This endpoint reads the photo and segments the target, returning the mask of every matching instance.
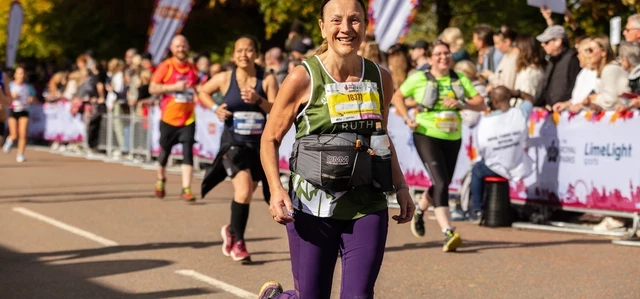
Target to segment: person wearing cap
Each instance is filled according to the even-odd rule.
[[[306,59],[305,54],[309,51],[309,47],[305,44],[302,42],[296,42],[292,47],[290,55],[290,60],[296,60],[294,59],[304,60]]]
[[[430,67],[429,59],[430,55],[429,44],[424,40],[419,40],[414,43],[411,49],[410,54],[412,60],[415,64],[415,68],[420,71],[427,71]]]
[[[576,50],[568,45],[569,44],[565,29],[559,25],[554,25],[549,27],[541,34],[535,37],[541,44],[547,56],[548,62],[541,85],[540,93],[536,97],[535,105],[539,107],[547,107],[548,110],[556,103],[571,100],[571,93],[575,84],[577,76],[581,69]]]

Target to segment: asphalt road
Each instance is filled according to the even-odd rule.
[[[287,240],[284,227],[272,221],[259,191],[252,207],[246,238],[254,263],[242,266],[221,254],[220,227],[229,221],[232,187],[227,181],[215,189],[207,199],[191,204],[179,201],[179,175],[170,175],[168,182],[168,197],[162,201],[153,197],[154,172],[140,167],[94,161],[29,149],[26,163],[16,164],[14,154],[0,154],[0,298],[253,298],[264,281],[279,280],[287,289],[292,287]],[[519,230],[510,228],[492,229],[465,223],[456,223],[465,243],[457,253],[441,253],[441,235],[434,220],[428,219],[426,238],[418,239],[411,234],[409,226],[391,223],[383,267],[376,286],[376,298],[640,298],[640,248],[611,245],[610,239],[582,235]],[[339,298],[340,267],[338,262],[333,290],[334,298]]]

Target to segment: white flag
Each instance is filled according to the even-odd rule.
[[[153,61],[156,65],[160,63],[164,57],[171,40],[176,34],[180,32],[185,22],[192,7],[192,0],[157,0],[149,31],[149,40],[147,46],[147,51],[153,56]]]
[[[18,1],[14,1],[11,6],[9,14],[9,18],[7,32],[6,60],[6,66],[11,69],[15,64],[18,46],[19,44],[20,36],[24,18],[23,7]]]
[[[401,38],[405,36],[416,12],[416,8],[420,5],[420,1],[414,0],[371,0],[369,6],[369,14],[372,18],[371,21],[374,29],[375,37],[382,51],[386,52],[390,47],[399,42]]]

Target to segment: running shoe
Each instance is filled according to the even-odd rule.
[[[5,153],[9,153],[13,144],[13,140],[11,138],[7,138],[3,146],[3,152]]]
[[[249,253],[246,248],[246,246],[244,240],[240,240],[240,241],[235,242],[230,252],[230,254],[231,258],[235,261],[250,262],[251,258]]]
[[[182,200],[190,202],[194,202],[196,199],[191,192],[190,188],[183,188],[180,196]]]
[[[221,230],[221,234],[223,241],[222,248],[222,252],[225,256],[229,257],[231,253],[231,251],[235,242],[235,238],[233,234],[229,232],[229,226],[231,225],[224,225]]]
[[[25,162],[26,160],[25,156],[22,154],[18,154],[16,157],[16,161],[19,163]]]
[[[481,223],[483,216],[482,212],[480,211],[474,211],[470,212],[467,218],[467,221],[476,224],[481,224]]]
[[[273,281],[271,281],[264,284],[263,285],[260,290],[258,299],[269,299],[276,298],[274,297],[281,294],[284,292],[282,287],[280,283]]]
[[[461,221],[465,220],[465,212],[459,209],[456,209],[450,212],[450,217],[452,221]]]
[[[459,234],[454,232],[453,230],[448,229],[444,234],[444,239],[443,252],[455,252],[460,245],[462,244],[462,240]]]
[[[416,212],[413,217],[411,223],[411,230],[414,236],[418,238],[424,237],[425,233],[424,213],[420,214]]]
[[[155,196],[158,198],[164,198],[165,194],[165,180],[159,180],[156,182],[155,189]]]

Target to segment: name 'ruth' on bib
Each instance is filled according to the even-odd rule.
[[[325,91],[330,117],[333,124],[350,121],[359,120],[382,120],[380,97],[378,91],[378,87],[376,82],[347,82],[345,83],[333,83],[325,85]]]

